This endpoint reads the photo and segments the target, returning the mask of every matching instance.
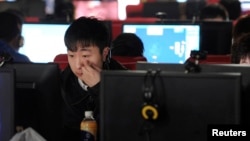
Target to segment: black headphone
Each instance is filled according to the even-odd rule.
[[[103,63],[103,68],[107,70],[110,70],[110,66],[108,65],[110,65],[111,55],[111,47],[109,47],[109,51],[106,57],[106,59]]]
[[[155,79],[156,73],[153,73],[150,69],[146,74],[144,78],[143,91],[142,89],[143,93],[143,98],[144,102],[141,110],[141,114],[144,120],[154,121],[158,119],[159,115],[159,107],[156,101],[155,83]]]

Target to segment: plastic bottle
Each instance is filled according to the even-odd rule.
[[[82,121],[80,125],[81,133],[81,141],[96,141],[97,131],[97,125],[96,121],[93,116],[93,111],[85,111],[85,117]]]

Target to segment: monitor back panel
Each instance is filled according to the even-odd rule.
[[[145,71],[127,72],[129,71],[123,72],[103,72],[102,76],[101,89],[101,141],[115,141],[118,139],[121,141],[133,140],[142,141],[147,139],[146,129],[150,129],[150,138],[153,140],[164,141],[168,140],[172,141],[179,140],[186,140],[199,141],[207,139],[207,127],[211,124],[240,124],[240,74],[192,74],[178,73],[162,72],[159,77],[155,77],[153,90],[154,100],[152,103],[147,103],[144,99],[145,91]],[[158,105],[159,117],[157,121],[149,122],[140,115],[145,104]]]
[[[232,35],[233,25],[232,21],[228,21],[224,22],[200,22],[201,26],[201,46],[200,50],[204,50],[208,52],[208,54],[222,55],[229,54],[230,54],[231,50],[232,39]]]

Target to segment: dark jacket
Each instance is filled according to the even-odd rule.
[[[12,60],[10,61],[15,62],[30,62],[29,58],[28,57],[24,55],[19,53],[16,51],[5,42],[0,40],[0,56],[6,54],[10,55],[10,56]]]
[[[84,117],[84,113],[86,110],[90,110],[94,111],[94,117],[97,121],[98,123],[99,119],[99,101],[100,83],[92,87],[89,87],[87,92],[80,86],[78,82],[78,78],[74,75],[69,66],[62,73],[62,83],[63,91],[62,95],[64,100],[63,111],[63,140],[66,141],[79,141],[80,139],[80,124]],[[107,69],[112,70],[123,70],[127,69],[122,66],[122,65],[115,61],[116,60],[111,59],[109,64],[104,65],[104,69],[107,70]]]

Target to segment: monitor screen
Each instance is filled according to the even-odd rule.
[[[200,26],[200,46],[199,50],[206,51],[207,51],[208,54],[215,55],[223,55],[230,54],[231,50],[232,38],[233,22],[231,21],[223,21],[219,22],[213,21],[201,21],[183,20],[179,21],[166,19],[167,20],[162,20],[157,22],[159,23],[170,24],[180,23],[193,24],[199,24]]]
[[[197,24],[186,24],[182,23],[180,24],[176,23],[176,24],[126,24],[123,25],[123,32],[129,32],[134,33],[140,37],[141,38],[144,45],[144,55],[147,59],[148,62],[159,63],[178,63],[183,64],[190,55],[191,50],[199,50],[200,48],[200,26]]]
[[[241,9],[243,13],[246,12],[248,12],[250,9],[250,1],[248,0],[240,0],[241,4]]]
[[[210,73],[190,74],[171,72],[164,72],[156,73],[152,72],[150,76],[147,71],[102,71],[101,88],[101,104],[100,127],[101,141],[116,141],[118,137],[120,141],[134,140],[138,141],[153,140],[161,141],[172,140],[188,140],[197,141],[206,140],[208,135],[208,125],[223,125],[238,124],[241,122],[240,107],[241,102],[240,99],[240,90],[241,73]],[[156,115],[157,118],[153,121],[148,121],[141,113],[145,113],[145,106],[155,107],[156,111],[151,110],[147,115]]]
[[[61,134],[62,120],[61,105],[62,99],[61,101],[60,86],[60,70],[57,64],[51,63],[46,64],[44,63],[19,63],[21,64],[15,63],[17,64],[5,64],[3,68],[10,68],[15,69],[16,75],[16,81],[15,86],[16,84],[15,95],[15,127],[18,126],[24,128],[31,127],[47,140],[60,140]]]
[[[7,141],[11,139],[11,138],[14,134],[14,85],[15,87],[14,82],[15,78],[14,76],[15,74],[13,69],[8,69],[0,68],[0,140],[3,141]]]
[[[66,31],[69,26],[69,24],[54,23],[24,23],[22,29],[22,34],[24,38],[24,46],[20,48],[19,52],[28,56],[31,61],[35,63],[44,63],[53,62],[55,56],[59,54],[63,54],[67,53],[67,49],[64,43],[64,36]],[[110,41],[112,37],[112,30],[111,32],[112,25],[111,21],[107,20],[103,20],[104,23],[107,27],[110,32]]]
[[[29,23],[24,23],[22,29],[22,34],[24,38],[24,46],[20,49],[20,53],[24,54],[28,56],[32,62],[39,63],[44,63],[53,62],[54,57],[59,54],[67,53],[67,50],[64,43],[64,36],[65,32],[69,25],[70,24],[49,24],[37,23],[33,24]]]

